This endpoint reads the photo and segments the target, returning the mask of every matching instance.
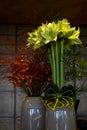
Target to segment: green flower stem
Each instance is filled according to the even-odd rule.
[[[64,85],[65,80],[64,77],[64,59],[63,61],[64,55],[64,40],[61,40],[60,45],[61,45],[60,52],[60,87],[61,89]]]
[[[55,43],[51,43],[51,52],[50,50],[51,54],[52,57],[51,58],[52,70],[52,80],[55,85],[56,83],[56,61],[55,48]]]
[[[60,84],[60,43],[58,42],[55,43],[55,49],[56,47],[55,51],[56,63],[56,84],[59,88]]]
[[[64,66],[63,57],[64,51],[63,53],[64,49],[64,40],[60,40],[62,41],[58,41],[51,43],[51,45],[50,50],[48,47],[49,52],[50,64],[51,64],[52,76],[52,82],[58,86],[60,91],[61,89],[64,85]]]

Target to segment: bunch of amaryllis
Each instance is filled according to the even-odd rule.
[[[15,86],[16,86],[20,87],[24,89],[28,96],[40,96],[41,94],[41,90],[43,86],[48,84],[51,80],[51,71],[48,61],[45,56],[43,52],[39,51],[41,50],[36,51],[31,47],[29,48],[30,52],[29,54],[22,54],[15,56],[13,61],[10,62],[11,76],[9,76],[9,80],[11,80]]]
[[[30,45],[33,45],[35,49],[43,47],[47,49],[50,64],[51,68],[52,76],[52,83],[46,86],[45,92],[44,101],[47,107],[53,110],[57,108],[64,107],[71,107],[75,104],[76,98],[76,93],[75,86],[70,85],[66,85],[65,74],[66,76],[65,69],[65,64],[64,60],[66,52],[71,51],[73,51],[73,47],[80,46],[82,45],[82,43],[79,37],[80,33],[80,29],[75,27],[72,27],[70,23],[69,24],[68,19],[65,19],[64,17],[64,19],[56,21],[49,22],[43,23],[36,29],[33,31],[28,33],[28,37],[27,42],[28,40],[27,46],[30,47]]]

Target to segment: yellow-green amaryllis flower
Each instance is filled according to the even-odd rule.
[[[69,40],[69,45],[72,44],[70,45],[77,44],[82,44],[81,40],[79,38],[80,33],[80,29],[78,27],[77,31],[75,27],[71,27],[70,24],[67,19],[62,19],[64,20],[60,20],[57,22],[58,34],[58,38],[62,38],[66,40],[66,39]]]
[[[57,40],[57,36],[58,32],[57,26],[55,22],[50,23],[42,24],[42,25],[39,29],[41,33],[41,37],[43,37],[45,44],[50,43],[48,42],[56,41]]]
[[[39,48],[41,46],[42,42],[41,43],[42,40],[40,39],[42,39],[39,34],[39,30],[36,30],[30,33],[28,33],[29,36],[27,40],[29,43],[28,42],[27,46],[33,45],[35,49],[36,48]]]
[[[33,32],[27,34],[29,35],[28,40],[29,44],[28,42],[27,46],[30,46],[30,44],[33,44],[35,48],[39,48],[39,47],[44,45],[53,41],[57,41],[57,37],[58,31],[57,26],[55,22],[50,23],[42,24],[42,26],[39,26],[38,29]]]
[[[34,45],[34,48],[38,48],[49,43],[53,41],[57,41],[59,39],[63,39],[67,40],[66,39],[70,41],[66,43],[69,45],[69,46],[75,44],[82,44],[81,40],[79,38],[80,30],[78,27],[77,31],[75,27],[71,27],[70,24],[67,19],[62,19],[64,20],[58,20],[57,24],[56,22],[55,22],[43,24],[37,28],[38,29],[30,33],[28,33],[29,37],[28,38],[28,42],[27,46],[31,46],[29,45],[32,44]]]

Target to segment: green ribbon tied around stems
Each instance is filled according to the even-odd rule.
[[[73,108],[75,106],[75,102],[74,102],[73,98],[68,97],[67,99],[65,98],[59,99],[61,98],[56,98],[55,101],[43,100],[43,102],[45,106],[46,107],[52,110],[55,110],[57,108],[64,108],[62,107]]]

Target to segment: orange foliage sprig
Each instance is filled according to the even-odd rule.
[[[41,51],[41,49],[37,51],[37,50],[35,51],[31,46],[27,51],[24,50],[22,50],[22,53],[19,54],[15,56],[13,61],[11,61],[9,65],[10,65],[11,74],[12,75],[8,77],[10,81],[11,80],[15,86],[21,87],[25,90],[28,95],[35,96],[40,96],[41,92],[41,88],[46,85],[51,81],[51,70],[49,65],[48,60],[45,55],[44,52]],[[24,51],[24,55],[23,52],[23,51]],[[25,53],[26,52],[26,55]]]

